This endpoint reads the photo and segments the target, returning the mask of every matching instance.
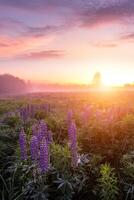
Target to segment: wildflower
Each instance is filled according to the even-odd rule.
[[[27,154],[26,141],[26,135],[23,128],[22,127],[19,137],[19,142],[20,146],[21,158],[22,160],[26,160],[27,158]]]
[[[40,143],[45,136],[46,141],[48,144],[49,145],[52,141],[52,132],[49,130],[48,132],[47,124],[42,120],[41,120],[39,125],[38,134],[38,140]]]
[[[38,158],[38,140],[36,136],[32,136],[30,143],[30,147],[31,155],[32,160],[37,160]]]
[[[49,167],[49,158],[48,145],[46,141],[45,137],[44,137],[40,145],[40,162],[39,160],[40,164],[40,167],[42,171],[43,172],[44,172],[48,171]]]
[[[68,131],[69,143],[71,145],[69,145],[71,153],[71,162],[73,167],[77,167],[78,163],[77,147],[76,130],[76,126],[74,122],[72,122],[69,127]]]
[[[73,118],[73,114],[72,110],[69,110],[67,114],[67,126],[69,127],[71,123]]]
[[[41,120],[39,124],[39,131],[41,141],[42,140],[44,136],[46,139],[47,133],[47,124],[43,121],[45,120]]]

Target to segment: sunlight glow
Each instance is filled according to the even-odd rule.
[[[102,78],[102,82],[104,86],[120,86],[124,85],[124,84],[129,82],[130,81],[132,80],[130,79],[129,78],[129,77],[121,75],[121,71],[119,74],[115,74],[114,72],[112,73],[111,71],[109,76],[108,77],[105,73]]]

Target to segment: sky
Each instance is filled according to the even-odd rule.
[[[125,83],[134,82],[134,0],[34,0],[30,1],[26,0],[0,0],[0,74],[7,73],[17,76],[26,80],[30,80],[37,83],[55,83],[66,84],[70,83],[83,84],[88,84],[92,79],[94,73],[98,72],[102,73],[103,83],[107,85],[121,85]]]

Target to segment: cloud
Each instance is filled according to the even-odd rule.
[[[24,36],[41,37],[44,36],[48,34],[55,34],[62,30],[63,28],[64,30],[64,26],[60,25],[62,26],[50,25],[45,26],[39,27],[35,26],[31,27],[33,26],[28,26],[26,27],[24,32],[23,33]]]
[[[123,17],[127,17],[134,16],[134,1],[132,0],[114,0],[110,1],[102,0],[70,0],[72,1],[64,0],[34,0],[30,1],[24,0],[0,0],[0,6],[3,6],[13,8],[28,10],[31,12],[36,10],[36,13],[40,14],[40,12],[44,12],[50,9],[52,15],[54,10],[57,13],[62,10],[66,11],[66,10],[70,11],[70,15],[68,16],[63,12],[61,17],[69,17],[71,22],[73,16],[75,15],[79,18],[73,18],[73,19],[80,21],[85,26],[90,26],[96,24],[107,22],[120,19]]]
[[[43,36],[47,34],[51,34],[56,33],[59,31],[64,29],[65,27],[65,25],[48,25],[36,26],[27,25],[26,23],[19,20],[15,20],[12,18],[0,18],[0,24],[1,30],[0,28],[0,33],[5,33],[5,35],[8,35],[13,36],[13,31],[14,33],[14,35],[26,37],[28,36],[33,37],[39,37]]]
[[[19,20],[13,19],[14,18],[5,17],[1,17],[0,20],[0,25],[1,29],[7,29],[11,28],[9,29],[14,28],[21,28],[25,26],[25,24]]]
[[[0,49],[1,47],[4,48],[10,46],[6,43],[0,43]]]
[[[98,43],[94,43],[93,46],[99,48],[114,48],[118,46],[118,44],[111,42],[96,42]]]
[[[73,5],[74,2],[75,4],[75,0],[73,0],[70,2],[67,0],[55,0],[57,1],[53,0],[34,0],[30,1],[24,0],[0,0],[0,5],[3,6],[16,8],[20,9],[31,10],[38,10],[43,11],[43,10],[45,11],[50,8],[51,9],[56,9],[58,7],[63,7],[61,8],[69,7]]]
[[[120,39],[123,40],[127,40],[134,41],[134,33],[132,32],[133,33],[128,33],[121,35]]]
[[[110,23],[114,21],[119,22],[123,20],[121,19],[134,17],[134,1],[132,0],[114,0],[110,1],[102,0],[70,0],[72,1],[64,0],[34,0],[30,1],[24,0],[0,0],[0,6],[4,6],[6,7],[19,9],[28,10],[31,12],[31,16],[36,14],[40,15],[41,12],[45,17],[45,13],[50,7],[50,11],[49,13],[52,17],[56,13],[60,13],[60,20],[64,19],[68,19],[71,23],[68,23],[68,28],[71,28],[75,26],[81,26],[89,28],[107,23]],[[32,34],[36,36],[39,36],[48,32],[53,32],[57,31],[61,29],[65,29],[64,25],[58,26],[50,24],[39,27],[25,26],[25,28],[23,23],[20,23],[20,24],[24,30],[25,34]],[[19,23],[13,22],[17,26],[19,26]],[[49,24],[49,19],[48,22]]]
[[[16,39],[14,39],[8,36],[0,35],[0,54],[2,50],[3,52],[3,49],[1,48],[8,49],[14,47],[19,47],[17,46],[21,43]]]
[[[64,56],[65,54],[65,52],[60,50],[44,50],[46,51],[34,52],[27,53],[17,56],[18,59],[24,59],[29,60],[33,59],[31,60],[36,59],[34,60],[38,59],[36,60],[42,59],[46,59],[59,58]]]
[[[34,57],[39,59],[44,57],[46,58],[51,57],[58,57],[64,54],[63,52],[59,52],[54,50],[51,52],[46,51],[42,51],[42,47],[44,50],[44,45],[52,45],[55,38],[59,37],[58,35],[63,32],[66,34],[67,31],[75,27],[92,29],[94,27],[108,23],[113,23],[113,21],[120,22],[124,20],[123,22],[126,23],[124,19],[133,18],[134,16],[134,0],[114,0],[110,1],[104,0],[70,0],[72,1],[64,0],[34,0],[30,1],[24,0],[0,0],[0,8],[6,15],[1,15],[0,22],[0,56],[15,56],[19,54],[21,55],[25,52],[33,51],[31,49],[41,49],[41,51],[23,55],[25,57],[29,58]],[[97,47],[113,48],[117,46],[117,44],[113,42],[108,44],[104,43],[100,44],[93,44]],[[21,11],[18,18],[18,12],[16,12],[16,9],[22,9],[22,11],[28,11],[29,18]],[[134,37],[130,34],[122,36],[122,39],[128,39]],[[54,17],[58,15],[58,20]],[[10,8],[14,8],[15,10],[10,10]],[[49,9],[49,14],[44,11],[48,11]],[[3,36],[6,39],[2,40]]]
[[[123,1],[116,1],[112,4],[108,4],[106,5],[105,3],[93,9],[90,8],[92,7],[86,8],[80,14],[80,19],[82,23],[82,26],[87,27],[89,27],[94,26],[111,22],[115,21],[119,22],[120,21],[124,18],[127,18],[134,17],[134,1],[130,0],[125,0],[127,1],[121,0]]]
[[[20,53],[28,51],[31,49],[35,49],[40,47],[41,45],[41,50],[43,45],[47,45],[53,41],[55,37],[56,34],[62,29],[64,29],[64,27],[59,25],[57,27],[56,25],[32,26],[28,25],[21,21],[12,19],[13,18],[0,18],[0,27],[1,25],[0,34],[0,57],[4,58],[9,57],[13,57],[19,53],[22,54]]]
[[[17,55],[21,55],[25,52],[29,52],[33,50],[31,49],[39,49],[40,47],[40,51],[46,46],[53,42],[53,37],[46,35],[48,36],[36,37],[28,36],[26,37],[22,36],[13,38],[8,36],[4,36],[0,35],[0,59],[6,59],[8,60],[14,58],[14,59],[17,58]]]

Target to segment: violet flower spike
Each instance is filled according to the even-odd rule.
[[[77,147],[76,130],[76,126],[74,122],[73,121],[70,125],[68,130],[69,142],[70,146],[69,144],[71,155],[71,159],[72,167],[77,167],[78,163]]]
[[[67,114],[67,120],[66,118],[67,126],[69,129],[71,122],[72,124],[73,118],[73,114],[72,110],[69,110]]]
[[[19,140],[20,148],[21,158],[22,160],[26,160],[27,158],[27,153],[26,140],[26,135],[23,128],[22,128],[19,136]]]
[[[30,148],[31,156],[32,160],[37,160],[38,158],[38,140],[36,136],[32,136],[30,143]]]
[[[47,128],[47,124],[43,121],[45,120],[41,120],[39,126],[39,131],[41,136],[40,136],[42,140],[44,136],[46,139],[47,135],[47,130],[48,132]]]
[[[43,138],[43,140],[40,146],[40,161],[39,159],[40,168],[42,171],[43,172],[47,172],[49,168],[49,158],[48,145],[45,138]]]

